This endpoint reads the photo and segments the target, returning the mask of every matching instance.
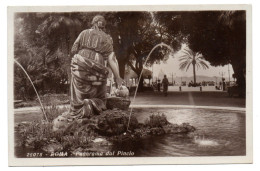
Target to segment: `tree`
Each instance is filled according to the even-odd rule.
[[[68,82],[70,74],[70,51],[71,47],[79,33],[83,30],[91,27],[91,20],[97,13],[95,12],[77,12],[73,13],[20,13],[17,15],[15,20],[21,24],[16,27],[17,31],[16,33],[21,33],[15,41],[15,56],[20,62],[24,63],[24,66],[33,78],[34,82],[41,85],[39,89],[43,90],[45,89],[49,91],[53,87],[64,87],[65,83]],[[125,65],[128,64],[139,77],[148,54],[154,46],[162,42],[169,44],[173,43],[173,48],[177,48],[177,41],[172,34],[167,34],[167,28],[159,24],[157,20],[151,12],[104,12],[98,13],[105,17],[107,21],[107,26],[105,31],[112,36],[114,43],[114,48],[120,67],[120,74],[123,79],[125,71]],[[150,57],[146,65],[151,65],[165,59],[169,50],[164,47],[156,48]],[[142,88],[142,77],[139,84]],[[17,28],[23,28],[20,30]]]
[[[154,19],[152,14],[148,12],[118,12],[113,15],[113,19],[116,24],[111,34],[113,38],[116,53],[120,66],[120,74],[123,78],[126,64],[130,66],[133,71],[137,74],[139,79],[145,61],[148,55],[153,48],[153,47],[162,42],[169,44],[171,47],[172,37],[167,34],[165,29]],[[170,50],[164,47],[156,48],[150,56],[146,64],[148,66],[166,59],[166,57]],[[141,77],[139,87],[141,91],[143,84],[143,77]],[[180,46],[175,45],[171,48],[175,49],[180,48]]]
[[[188,49],[184,49],[183,52],[184,54],[181,56],[180,57],[179,61],[181,62],[180,65],[180,69],[183,70],[186,68],[186,72],[192,64],[193,68],[194,83],[196,86],[196,67],[197,69],[201,68],[206,69],[208,68],[208,66],[204,58],[201,53],[195,52],[191,51],[193,50]]]
[[[80,20],[80,13],[41,13],[41,17],[43,18],[42,22],[38,27],[36,31],[40,37],[44,40],[45,40],[46,46],[46,47],[49,51],[46,57],[50,59],[44,59],[45,65],[48,63],[52,63],[54,59],[55,60],[59,59],[59,70],[63,72],[67,72],[68,77],[67,81],[70,82],[70,58],[71,60],[70,50],[76,38],[76,37],[82,29],[82,20]],[[55,72],[57,71],[52,71]]]
[[[65,85],[68,80],[68,76],[66,76],[66,66],[69,66],[69,60],[68,53],[70,48],[69,45],[64,46],[64,44],[75,41],[66,37],[67,36],[72,34],[67,33],[65,37],[62,30],[69,31],[66,29],[60,27],[69,27],[65,24],[70,24],[75,27],[75,21],[73,25],[71,19],[68,18],[71,16],[65,17],[61,14],[41,13],[17,13],[15,17],[15,29],[14,56],[17,61],[24,67],[26,71],[30,76],[38,91],[44,92],[45,90],[48,91],[60,92],[60,90],[64,89]],[[32,89],[30,84],[23,72],[21,72],[20,68],[15,65],[14,69],[15,71],[15,85],[16,95],[19,91],[20,87],[26,87],[26,94],[30,96],[34,96],[30,92],[31,88]],[[70,27],[70,31],[75,29],[75,28],[71,28]],[[76,19],[76,23],[78,22]],[[59,37],[58,32],[60,35]]]
[[[36,80],[40,80],[42,75],[44,72],[44,67],[42,67],[42,56],[45,56],[46,52],[46,48],[42,44],[42,40],[36,35],[35,31],[40,21],[34,13],[17,13],[15,16],[14,26],[15,24],[14,39],[14,57],[23,67],[30,76],[38,90],[41,89],[41,84],[37,84]],[[26,76],[21,69],[16,65],[14,65],[14,80],[15,94],[15,98],[19,98],[19,90],[23,88],[25,89],[25,94],[27,95],[27,99],[33,97],[35,94],[29,81]]]
[[[207,61],[208,60],[213,66],[224,65],[230,63],[232,66],[236,75],[238,85],[240,86],[242,91],[246,90],[245,89],[245,79],[244,75],[246,64],[246,28],[245,11],[226,11],[222,12],[203,12],[194,15],[196,21],[201,21],[193,24],[195,25],[190,27],[188,32],[190,33],[193,28],[193,32],[189,39],[189,46],[195,51],[201,52]]]
[[[244,75],[246,67],[246,12],[242,10],[240,11],[200,11],[178,12],[162,12],[158,13],[160,18],[160,22],[167,27],[169,31],[175,30],[173,31],[176,32],[180,31],[185,40],[188,45],[193,51],[201,53],[207,61],[209,61],[211,65],[215,66],[224,65],[230,63],[234,70],[237,80],[238,84],[243,92],[245,89],[245,79]]]

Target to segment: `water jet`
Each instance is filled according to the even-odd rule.
[[[153,48],[148,55],[143,65],[145,65],[150,57],[150,56],[154,50],[158,47],[161,47],[162,49],[163,46],[167,48],[172,52],[174,52],[173,48],[166,44],[162,42],[160,43],[153,47]],[[144,69],[142,69],[139,77],[138,80],[137,86],[134,94],[133,101],[134,103],[136,96],[139,85],[141,76],[142,76]],[[127,126],[127,131],[129,130],[129,126],[131,118],[133,108],[131,106],[129,118]]]
[[[14,61],[23,71],[26,75],[30,82],[36,94],[38,99],[41,106],[42,111],[47,122],[48,122],[48,119],[46,114],[42,103],[38,93],[30,77],[26,71],[20,63],[15,59],[14,60]]]

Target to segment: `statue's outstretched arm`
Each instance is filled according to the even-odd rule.
[[[115,55],[113,51],[108,57],[108,63],[115,77],[117,84],[118,87],[120,87],[124,81],[120,76],[119,73],[119,66]]]

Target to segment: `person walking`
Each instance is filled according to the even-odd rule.
[[[168,88],[169,82],[166,75],[164,75],[164,77],[162,81],[163,91],[164,95],[167,96],[168,94]]]
[[[158,92],[160,92],[160,88],[161,84],[159,79],[157,83],[157,88]]]
[[[226,83],[224,77],[223,79],[223,91],[227,90],[226,89]]]

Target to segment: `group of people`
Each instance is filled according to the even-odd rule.
[[[164,77],[162,81],[162,83],[159,79],[157,82],[157,90],[159,93],[161,89],[161,85],[163,88],[163,92],[166,97],[168,94],[168,88],[169,82],[166,75],[164,75]]]
[[[215,87],[217,90],[221,90],[226,91],[226,83],[224,78],[223,77],[222,82],[219,82],[219,86],[216,85]]]

